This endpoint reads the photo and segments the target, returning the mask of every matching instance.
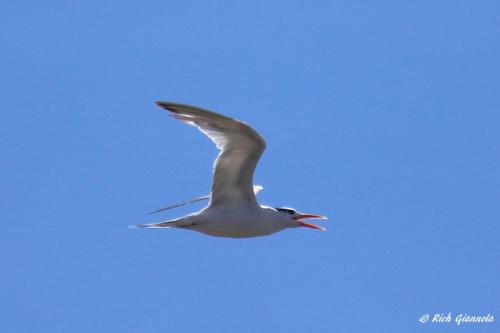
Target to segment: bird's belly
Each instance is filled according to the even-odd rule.
[[[218,237],[237,238],[246,238],[264,236],[279,231],[279,229],[275,229],[271,224],[248,220],[248,221],[236,219],[219,219],[205,223],[201,223],[195,230],[205,234]]]

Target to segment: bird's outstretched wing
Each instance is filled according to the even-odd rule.
[[[245,202],[257,204],[252,186],[253,182],[253,174],[260,157],[265,149],[265,142],[256,131],[246,124],[225,116],[216,113],[192,106],[168,102],[156,102],[159,106],[169,111],[176,118],[186,123],[196,127],[213,141],[220,152],[214,164],[214,171],[211,195],[209,206],[215,206],[230,203],[241,203]]]
[[[150,215],[165,211],[171,209],[183,206],[188,204],[195,203],[201,201],[210,199],[210,195],[206,195],[204,196],[198,197],[190,200],[176,203],[169,206],[164,207],[160,208],[148,213],[148,215]]]

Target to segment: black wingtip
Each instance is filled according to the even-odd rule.
[[[155,103],[160,107],[164,109],[174,113],[178,113],[178,112],[175,107],[175,106],[179,104],[170,102],[163,101],[156,101]]]
[[[157,101],[155,102],[157,106],[164,108],[167,108],[168,107],[170,103],[162,101]]]

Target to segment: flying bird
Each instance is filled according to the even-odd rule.
[[[258,205],[255,194],[263,188],[253,185],[253,175],[258,162],[266,146],[265,142],[258,133],[247,124],[222,115],[193,106],[169,102],[157,102],[157,105],[168,111],[172,116],[181,121],[197,128],[214,142],[219,152],[214,164],[211,194],[154,211],[155,213],[196,201],[209,200],[208,205],[200,211],[180,218],[149,224],[140,224],[131,227],[136,228],[174,228],[191,230],[217,237],[240,238],[255,237],[269,235],[288,228],[304,227],[321,230],[326,230],[321,227],[305,221],[305,219],[327,219],[322,215],[301,213],[292,208],[284,207],[274,208]]]

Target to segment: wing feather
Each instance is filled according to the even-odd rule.
[[[253,175],[257,164],[266,146],[265,142],[258,133],[247,124],[219,114],[193,106],[169,102],[156,102],[159,106],[169,111],[176,118],[197,128],[213,141],[220,152],[215,161],[210,205],[215,206],[229,203],[244,202],[257,203],[253,189]]]

